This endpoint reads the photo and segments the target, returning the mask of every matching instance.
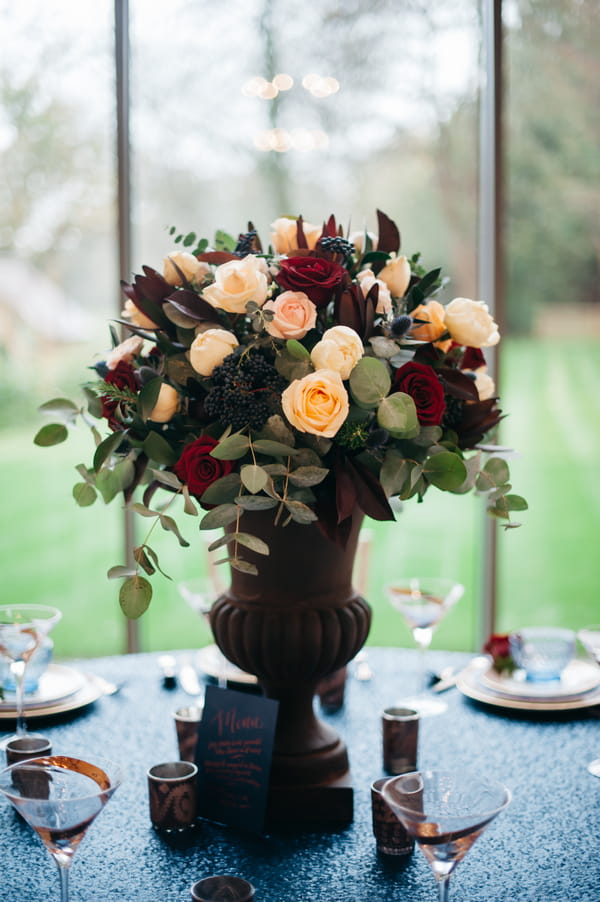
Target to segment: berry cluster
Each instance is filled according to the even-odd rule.
[[[322,250],[335,254],[340,254],[345,258],[354,252],[354,245],[349,241],[340,237],[332,237],[324,236],[319,241],[319,245]]]
[[[256,247],[256,243],[257,233],[256,229],[252,229],[252,230],[239,234],[236,246],[233,252],[236,256],[243,257],[254,252]]]
[[[260,429],[271,414],[278,409],[281,394],[287,384],[286,380],[278,374],[274,367],[261,353],[238,349],[227,357],[221,365],[215,368],[211,377],[213,386],[208,393],[204,403],[205,410],[208,415],[230,425],[236,431],[245,428]]]
[[[445,429],[455,430],[460,424],[464,416],[465,401],[448,395],[445,395],[445,401],[446,407],[444,413],[441,426]]]

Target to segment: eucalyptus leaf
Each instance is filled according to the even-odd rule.
[[[202,495],[202,503],[209,505],[218,505],[228,503],[232,503],[238,494],[241,483],[240,475],[237,473],[230,473],[216,480],[206,489]]]
[[[514,511],[523,511],[528,509],[528,504],[526,500],[521,496],[514,494],[508,494],[504,496],[504,500],[509,510]]]
[[[177,538],[181,547],[189,547],[190,543],[182,536],[176,522],[172,517],[165,514],[159,514],[159,520],[162,527],[165,531],[173,532]]]
[[[156,569],[148,557],[143,546],[136,547],[133,552],[134,559],[141,568],[149,575],[153,575],[156,571]]]
[[[139,393],[137,403],[137,408],[142,420],[147,421],[157,402],[162,384],[160,377],[154,377],[144,384]]]
[[[315,521],[318,519],[316,513],[311,508],[299,501],[287,500],[284,503],[285,507],[294,521],[303,524],[307,524]]]
[[[239,507],[235,504],[221,504],[206,513],[200,522],[200,529],[215,529],[220,527],[224,527],[232,523],[237,521],[239,514]]]
[[[244,560],[239,558],[231,559],[230,558],[229,563],[230,567],[243,573],[250,575],[258,575],[258,571],[257,567],[253,564]]]
[[[290,473],[289,478],[290,482],[297,486],[308,487],[316,485],[322,482],[329,472],[326,468],[310,466],[305,466],[296,469]]]
[[[156,431],[151,430],[143,441],[143,450],[149,459],[165,466],[171,466],[177,462],[178,456],[166,439]]]
[[[467,476],[467,470],[463,461],[459,456],[448,451],[443,451],[428,458],[424,466],[423,471],[428,481],[440,489],[446,491],[455,491],[462,486]]]
[[[275,361],[275,367],[278,373],[290,382],[300,379],[312,372],[314,368],[311,361],[310,356],[299,358],[293,355],[285,348],[277,354]]]
[[[301,342],[293,339],[286,340],[286,349],[292,358],[303,361],[310,360],[310,353]]]
[[[151,471],[155,480],[169,487],[178,491],[182,489],[182,483],[174,472],[170,471],[153,468]]]
[[[122,442],[125,433],[121,431],[117,431],[112,433],[103,440],[97,447],[94,455],[93,464],[93,468],[96,472],[100,470],[103,464],[119,446]]]
[[[358,406],[365,409],[374,409],[387,396],[391,386],[391,377],[387,366],[378,359],[370,357],[363,357],[358,362],[350,374],[349,382],[351,395]]]
[[[269,497],[254,495],[239,495],[236,499],[236,505],[244,510],[263,510],[270,509],[277,506],[278,501]]]
[[[393,339],[389,339],[384,336],[377,336],[369,338],[369,341],[377,358],[390,359],[398,353],[398,344]]]
[[[118,565],[110,568],[107,573],[107,579],[124,579],[133,576],[137,573],[137,569],[133,567],[122,565]]]
[[[135,502],[129,505],[129,509],[142,516],[147,517],[154,517],[159,516],[159,512],[151,509],[144,505],[140,502]]]
[[[391,497],[393,495],[400,494],[408,477],[411,465],[398,451],[391,449],[386,454],[380,472],[380,481],[387,497]]]
[[[246,489],[252,494],[256,494],[264,489],[269,479],[268,473],[261,466],[251,464],[241,466],[240,474],[241,480]]]
[[[510,477],[509,468],[505,460],[499,457],[491,457],[486,463],[482,471],[490,476],[496,486],[500,486],[508,481]]]
[[[240,433],[235,433],[219,442],[217,446],[211,450],[210,454],[215,458],[221,460],[234,460],[242,458],[247,452],[249,448],[249,440],[247,436]]]
[[[279,442],[266,439],[258,439],[253,442],[253,448],[256,453],[272,456],[293,456],[299,453],[298,450],[290,446]]]
[[[198,516],[198,509],[192,500],[187,486],[183,484],[182,489],[182,493],[184,500],[184,513],[193,516]]]
[[[227,533],[209,545],[208,551],[213,551],[224,545],[237,543],[244,546],[257,553],[266,556],[270,554],[269,546],[263,540],[256,536],[243,532]]]
[[[382,399],[377,410],[377,421],[380,426],[388,431],[393,437],[403,439],[412,439],[420,433],[420,427],[415,404],[413,400],[408,394],[401,392],[396,392]]]
[[[157,553],[145,543],[144,548],[148,556],[153,562],[157,570],[167,579],[171,580],[171,577],[163,571],[159,564]]]
[[[62,398],[56,398],[40,405],[38,409],[41,413],[55,415],[66,425],[74,423],[80,411],[78,407],[73,402],[68,399]]]
[[[34,438],[34,444],[43,447],[47,447],[59,444],[66,440],[68,436],[68,429],[62,424],[53,423],[46,425],[40,429]]]
[[[86,507],[91,505],[97,500],[97,493],[93,486],[86,482],[84,482],[75,484],[71,492],[77,504],[81,507]]]
[[[124,614],[130,619],[137,619],[146,611],[150,603],[152,596],[152,587],[148,580],[143,577],[136,575],[125,580],[119,592],[119,603]]]

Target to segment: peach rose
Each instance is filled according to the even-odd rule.
[[[192,254],[185,252],[175,251],[168,255],[163,262],[163,274],[166,281],[173,286],[181,286],[183,283],[182,274],[187,282],[200,282],[211,272],[210,267],[206,262],[201,262]]]
[[[352,328],[345,326],[336,326],[325,331],[321,340],[312,348],[311,359],[316,370],[334,370],[339,373],[342,379],[348,379],[353,368],[364,353],[363,344],[359,336]]]
[[[304,292],[285,291],[274,300],[267,301],[263,306],[263,310],[268,310],[274,313],[273,319],[266,323],[266,331],[275,338],[284,339],[299,339],[305,336],[307,332],[315,326],[317,311],[316,305],[310,300]]]
[[[426,304],[421,304],[412,311],[411,315],[414,320],[422,320],[427,321],[422,323],[415,323],[410,330],[411,337],[424,342],[432,342],[443,351],[446,352],[452,344],[452,338],[445,341],[437,341],[442,334],[447,331],[445,321],[445,309],[438,301],[431,301]]]
[[[392,300],[390,292],[385,282],[377,278],[371,269],[367,268],[359,272],[357,276],[364,297],[365,298],[375,283],[379,286],[378,301],[375,313],[387,315],[392,312]]]
[[[212,328],[197,334],[189,350],[189,357],[192,368],[201,375],[210,376],[215,368],[221,364],[226,357],[230,355],[239,344],[238,340],[234,334],[223,329]]]
[[[144,341],[141,336],[131,336],[115,347],[106,357],[105,362],[108,369],[112,370],[116,368],[119,362],[123,361],[130,364],[132,363],[134,358],[139,354],[143,346]]]
[[[485,302],[462,298],[456,298],[445,307],[445,324],[453,340],[459,344],[469,347],[478,348],[490,347],[498,343],[500,336],[498,327],[489,312]]]
[[[159,327],[137,307],[131,299],[127,299],[122,312],[122,316],[128,319],[132,324],[139,328],[149,330],[157,329]]]
[[[379,273],[379,279],[385,282],[393,297],[399,298],[404,296],[409,284],[411,276],[411,268],[406,256],[397,257],[394,253],[388,262]]]
[[[307,375],[301,379],[293,381],[282,393],[282,407],[288,422],[299,431],[311,434],[330,438],[336,435],[347,417],[349,409],[348,395],[338,372],[323,369]]]
[[[179,408],[180,404],[180,400],[178,392],[169,384],[163,383],[160,388],[158,399],[148,418],[148,419],[158,423],[165,423],[170,421]]]
[[[204,289],[202,295],[214,308],[220,308],[230,313],[245,313],[247,301],[254,300],[260,307],[266,301],[268,286],[264,261],[259,259],[254,255],[248,255],[242,259],[229,261],[217,267],[215,273],[215,282]]]
[[[297,220],[284,217],[275,220],[271,225],[271,242],[277,254],[289,254],[298,249],[297,234]],[[322,227],[303,221],[303,232],[307,242],[308,247],[311,251],[315,246],[322,233]]]

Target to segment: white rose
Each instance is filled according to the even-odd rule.
[[[233,260],[218,266],[215,272],[215,282],[204,289],[201,294],[214,308],[220,308],[230,313],[244,313],[248,301],[253,300],[261,307],[266,299],[268,287],[267,278],[264,272],[264,261],[253,255],[249,255],[239,260]]]
[[[222,329],[209,329],[196,336],[189,350],[189,357],[191,365],[196,372],[204,376],[210,376],[215,368],[221,364],[226,357],[230,355],[239,343],[234,334]]]
[[[353,244],[357,253],[362,254],[364,250],[365,238],[365,231],[354,231],[348,236],[348,240]],[[367,236],[371,242],[371,250],[377,250],[378,239],[376,235],[371,232],[366,232]]]
[[[392,298],[389,290],[386,284],[382,280],[377,278],[371,269],[367,268],[359,272],[357,276],[364,297],[366,297],[375,283],[379,286],[378,301],[375,313],[387,315],[392,312]]]
[[[464,298],[456,298],[446,306],[444,319],[446,327],[452,338],[457,343],[468,347],[479,348],[489,347],[498,343],[500,336],[497,325],[490,314],[486,303]]]
[[[144,341],[142,337],[138,336],[131,336],[115,347],[107,356],[105,362],[108,369],[111,370],[115,369],[120,362],[132,363],[133,359],[139,354],[143,346]]]
[[[139,328],[149,330],[157,329],[159,327],[137,307],[131,299],[127,299],[122,314],[123,317],[129,319],[131,323]]]
[[[472,371],[475,376],[475,384],[478,391],[479,399],[481,401],[488,400],[496,396],[496,391],[495,382],[487,372],[487,367],[483,366]]]
[[[392,253],[391,258],[379,273],[379,279],[383,280],[390,291],[392,296],[398,298],[403,297],[409,285],[411,276],[411,266],[405,255],[398,257]]]
[[[335,371],[344,379],[348,379],[352,370],[364,353],[364,348],[360,337],[352,328],[345,326],[336,326],[324,332],[322,339],[312,348],[311,359],[316,370],[326,369]]]
[[[285,254],[289,255],[299,248],[297,237],[297,220],[283,217],[275,220],[271,225],[271,242],[277,254]],[[302,226],[304,235],[307,241],[308,249],[313,250],[322,232],[322,227],[303,221]]]
[[[195,281],[199,282],[203,280],[205,276],[209,274],[211,270],[208,264],[200,261],[192,254],[185,252],[175,251],[168,255],[163,262],[163,273],[164,277],[169,284],[173,286],[181,286],[184,281],[191,282]]]
[[[160,388],[158,399],[148,418],[148,419],[158,423],[165,423],[170,421],[179,408],[180,404],[180,400],[178,392],[169,384],[163,383]]]

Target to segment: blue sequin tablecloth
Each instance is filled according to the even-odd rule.
[[[372,680],[358,681],[350,664],[344,707],[335,714],[322,716],[341,733],[349,749],[354,791],[354,822],[337,829],[277,828],[264,837],[248,836],[209,822],[201,822],[193,834],[182,840],[165,841],[151,830],[145,772],[150,765],[177,757],[172,710],[190,701],[180,688],[165,690],[155,654],[145,654],[70,662],[72,666],[123,684],[120,691],[66,717],[36,723],[33,727],[51,738],[55,753],[108,756],[124,764],[125,781],[87,835],[75,857],[72,876],[73,902],[189,902],[189,886],[200,877],[229,872],[250,880],[256,887],[256,902],[435,902],[436,889],[430,870],[419,851],[402,867],[377,855],[371,831],[369,783],[382,774],[380,711],[398,701],[416,663],[413,650],[368,649]],[[443,694],[449,708],[443,715],[422,719],[419,749],[420,767],[469,768],[491,774],[513,789],[513,803],[480,838],[452,878],[451,898],[468,902],[600,902],[600,780],[587,773],[586,763],[600,754],[600,725],[598,708],[552,715],[502,711],[477,704],[453,689]],[[0,899],[7,902],[54,902],[59,896],[55,867],[37,838],[4,801],[0,800]],[[463,654],[432,652],[429,663],[437,670],[468,660]]]

